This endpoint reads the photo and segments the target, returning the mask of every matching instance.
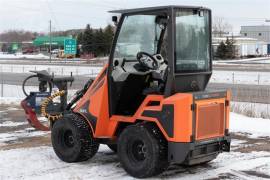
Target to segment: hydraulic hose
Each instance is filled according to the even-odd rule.
[[[55,121],[59,119],[63,116],[63,113],[60,113],[56,115],[52,115],[46,112],[46,109],[49,103],[55,98],[59,96],[61,96],[65,95],[65,91],[63,90],[61,91],[60,91],[47,98],[42,102],[41,107],[41,114],[47,118],[47,119],[51,121]]]
[[[39,76],[37,75],[33,75],[29,76],[25,79],[24,80],[22,84],[22,88],[23,92],[27,98],[30,94],[27,93],[25,88],[26,86],[27,81],[29,81],[31,79],[37,79],[38,81]],[[41,84],[42,83],[48,83],[49,89],[48,93],[49,91],[51,94],[52,90],[52,83],[47,81],[43,81],[39,83],[39,87]],[[46,91],[47,88],[46,86],[46,89],[43,91],[40,90],[40,92],[42,92]]]

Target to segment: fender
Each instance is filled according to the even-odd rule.
[[[155,118],[160,124],[166,133],[166,135],[170,137],[171,138],[173,138],[174,134],[174,105],[172,104],[163,104],[162,107],[161,111],[151,110],[144,110],[142,114],[142,116],[147,117]]]
[[[88,108],[90,104],[90,100],[86,101],[82,107],[79,107],[81,108],[77,110],[79,111],[73,111],[73,113],[79,114],[81,116],[85,119],[91,128],[92,132],[94,133],[96,128],[97,118],[98,117],[96,117],[89,112],[89,108]]]

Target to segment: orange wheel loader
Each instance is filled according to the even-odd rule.
[[[122,165],[126,172],[135,178],[144,178],[161,174],[172,163],[190,165],[206,163],[216,158],[218,154],[224,151],[230,151],[229,118],[230,91],[206,91],[205,89],[212,73],[211,34],[211,10],[202,7],[180,6],[164,6],[156,7],[111,11],[122,16],[113,16],[112,20],[117,27],[113,41],[108,63],[94,80],[89,81],[68,106],[62,118],[52,123],[52,144],[57,157],[66,162],[78,162],[90,159],[97,153],[100,144],[105,144],[117,154]]]

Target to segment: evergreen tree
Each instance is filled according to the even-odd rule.
[[[95,32],[95,50],[94,52],[96,56],[104,56],[105,54],[105,44],[106,44],[103,31],[101,28],[99,30]]]
[[[113,39],[114,34],[114,30],[113,26],[109,25],[104,29],[104,54],[107,55],[111,52],[110,51]]]
[[[86,28],[83,34],[82,43],[82,49],[84,53],[93,53],[94,51],[94,33],[92,28],[91,28],[89,24],[87,24]]]
[[[222,41],[221,41],[217,48],[216,55],[217,57],[221,59],[225,59],[227,51],[227,49],[225,43]]]
[[[233,38],[233,36],[231,39],[227,38],[225,42],[225,43],[222,41],[217,48],[216,54],[216,58],[217,57],[221,59],[231,59],[235,58],[235,48],[234,46],[235,42]]]
[[[77,44],[79,45],[83,44],[83,32],[80,32],[77,36]]]
[[[114,30],[112,26],[110,25],[103,29],[101,28],[97,30],[93,30],[88,23],[84,32],[77,35],[77,39],[78,45],[82,45],[82,49],[83,53],[88,53],[86,54],[92,53],[96,56],[104,56],[109,54],[114,34]]]
[[[229,39],[228,36],[225,43],[226,47],[227,51],[226,50],[226,55],[225,55],[227,59],[233,59],[235,57],[234,44],[234,39],[233,38]]]

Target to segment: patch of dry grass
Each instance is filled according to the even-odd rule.
[[[233,102],[235,103],[231,103],[231,111],[236,113],[244,115],[250,117],[261,118],[266,119],[270,119],[270,104],[266,104],[250,103],[243,103]]]

